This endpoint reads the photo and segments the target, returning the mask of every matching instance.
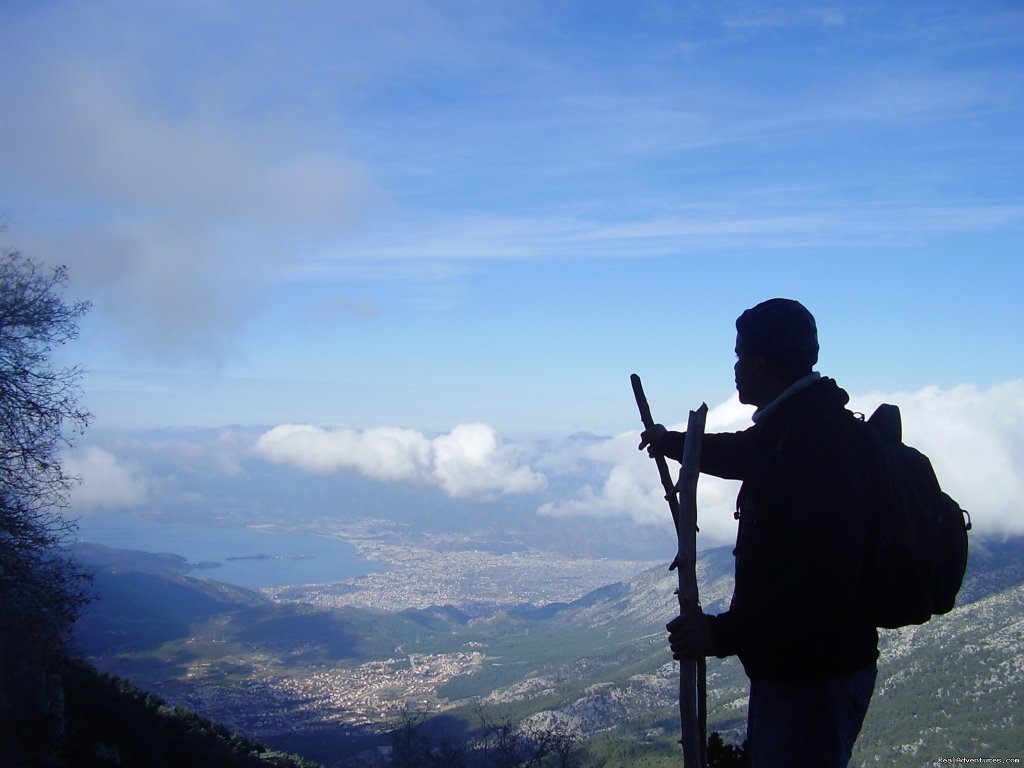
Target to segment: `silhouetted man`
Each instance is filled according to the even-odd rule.
[[[738,655],[751,682],[747,732],[751,767],[846,766],[875,685],[878,635],[867,613],[862,585],[866,555],[866,518],[873,474],[863,452],[853,415],[845,408],[849,397],[835,382],[812,371],[818,356],[817,328],[812,314],[797,301],[773,298],[744,312],[737,320],[735,380],[740,402],[756,406],[753,426],[741,432],[704,435],[701,472],[743,481],[737,501],[739,523],[735,553],[735,587],[729,610],[717,616],[679,617],[668,624],[674,658]],[[680,461],[686,436],[658,425],[642,434],[640,447]]]

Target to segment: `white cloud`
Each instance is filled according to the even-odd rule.
[[[309,425],[292,424],[275,427],[261,435],[255,446],[256,454],[276,463],[288,464],[308,472],[321,473],[354,470],[368,477],[391,481],[424,483],[438,486],[454,497],[487,497],[499,494],[535,492],[545,487],[545,477],[525,466],[517,449],[502,444],[494,430],[486,424],[460,424],[449,433],[431,439],[417,431],[391,427],[381,427],[359,431],[344,427],[327,428]]]
[[[67,453],[63,458],[64,469],[69,475],[81,478],[81,483],[73,486],[70,500],[72,512],[85,512],[100,509],[124,508],[138,505],[146,499],[148,483],[139,467],[122,464],[110,451],[94,446],[89,447]]]
[[[515,449],[500,446],[496,432],[485,424],[464,424],[456,426],[448,435],[441,436],[432,440],[433,475],[451,496],[480,496],[495,493],[527,493],[542,489],[545,484],[544,477],[524,465],[518,465]]]
[[[1024,497],[1024,380],[1004,383],[985,389],[967,384],[944,390],[934,386],[911,392],[872,393],[851,398],[851,409],[869,413],[882,401],[899,404],[903,417],[905,441],[929,455],[944,488],[973,515],[974,537],[1024,535],[1024,516],[1019,511],[1019,499]],[[643,452],[637,451],[638,433],[632,431],[588,448],[586,456],[602,467],[603,482],[582,485],[571,499],[546,503],[538,510],[540,514],[630,518],[641,524],[656,524],[669,514],[654,464]],[[728,543],[735,538],[735,523],[732,516],[738,484],[702,474],[697,488],[703,544]],[[733,397],[710,411],[707,422],[708,431],[734,431],[749,426],[750,409]],[[673,478],[679,466],[670,461]],[[683,429],[682,423],[669,428]]]
[[[561,516],[577,515],[604,518],[624,517],[642,525],[665,525],[671,517],[655,465],[645,452],[638,451],[639,432],[629,432],[593,446],[586,451],[587,458],[603,468],[604,481],[599,485],[585,484],[571,499],[546,503],[537,510],[540,515]],[[698,483],[698,506],[701,545],[723,544],[735,538],[734,502],[738,483],[702,475]],[[727,429],[734,418],[734,412],[745,407],[729,401],[708,413],[709,429]],[[669,462],[673,480],[677,480],[678,464]],[[670,429],[684,429],[684,425],[670,425]]]
[[[362,430],[287,423],[259,434],[229,429],[120,443],[119,449],[83,448],[65,456],[67,470],[85,479],[72,498],[74,511],[165,501],[193,482],[216,483],[218,477],[237,477],[247,472],[246,461],[254,457],[313,473],[352,472],[387,482],[418,484],[438,488],[453,497],[488,498],[506,494],[544,494],[536,504],[524,503],[522,513],[569,517],[620,519],[626,524],[668,527],[670,517],[653,461],[637,448],[638,432],[628,432],[609,438],[581,435],[527,445],[504,443],[490,425],[469,423],[456,426],[446,434],[431,436],[415,430],[387,426]],[[985,388],[972,385],[855,395],[850,408],[869,414],[880,402],[898,403],[902,411],[906,441],[929,455],[944,486],[974,516],[973,538],[1024,534],[1024,516],[1018,512],[1018,500],[1024,496],[1024,379]],[[734,506],[739,483],[701,475],[697,490],[702,545],[730,544],[735,538]],[[751,410],[732,397],[709,411],[707,425],[710,432],[734,431],[748,427]],[[137,457],[138,466],[116,458],[127,455]],[[684,423],[669,424],[670,429],[683,429]],[[673,479],[679,467],[670,461]]]
[[[30,46],[18,75],[0,79],[0,91],[9,114],[0,156],[8,185],[24,192],[23,207],[6,213],[29,216],[36,199],[44,234],[31,235],[31,220],[19,225],[24,246],[40,257],[70,266],[76,290],[89,296],[98,313],[136,354],[175,362],[188,359],[220,362],[232,351],[238,329],[257,311],[266,294],[266,284],[350,232],[368,195],[367,174],[332,138],[280,110],[251,114],[261,83],[220,72],[222,93],[209,94],[211,83],[182,71],[172,76],[158,71],[159,64],[138,53],[84,54],[49,41]],[[174,98],[149,80],[171,76]],[[52,219],[54,208],[62,212],[56,227]]]
[[[878,393],[854,397],[851,406],[868,414],[880,401],[900,405],[904,430],[904,441],[928,455],[945,490],[971,513],[974,525],[973,535],[982,537],[1024,534],[1024,520],[1019,501],[1024,495],[1024,379],[995,385],[986,389],[966,384],[947,389],[928,387],[912,392]]]

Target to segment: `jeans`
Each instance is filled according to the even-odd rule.
[[[849,761],[854,743],[862,725],[874,687],[877,673],[876,664],[871,665],[854,673],[825,678],[776,680],[751,679],[747,729],[748,749],[751,768],[845,768]]]

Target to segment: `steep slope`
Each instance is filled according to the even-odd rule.
[[[891,765],[917,766],[946,757],[1021,757],[1024,752],[1024,723],[1021,696],[1024,684],[1024,586],[1020,585],[959,608],[947,616],[935,618],[924,625],[884,633],[879,678],[870,714],[858,747],[858,757],[863,765],[878,760]]]
[[[678,611],[678,602],[675,592],[678,585],[678,573],[668,570],[667,566],[648,569],[622,584],[617,592],[606,590],[593,593],[570,605],[563,615],[563,620],[572,625],[593,627],[622,625],[632,627],[662,628]],[[726,609],[732,591],[733,581],[733,559],[731,547],[720,547],[700,552],[697,565],[697,575],[702,603],[705,612],[716,613]]]
[[[62,765],[81,766],[113,766],[157,768],[178,768],[182,766],[216,766],[220,768],[317,768],[314,764],[294,755],[271,751],[267,747],[185,710],[169,707],[159,698],[138,689],[126,681],[98,673],[87,665],[79,663],[67,663],[61,673],[64,695],[63,746],[57,751]]]
[[[1024,733],[1018,713],[1024,643],[1021,601],[1024,597],[1024,539],[974,545],[959,608],[922,626],[882,633],[879,685],[856,756],[859,761],[916,765],[950,755],[1020,756],[1024,749]],[[668,657],[662,626],[675,609],[675,575],[655,568],[637,576],[613,592],[585,601],[546,621],[549,626],[559,621],[581,636],[584,628],[605,627],[609,638],[620,634],[622,642],[614,653],[609,646],[586,660],[566,660],[533,670],[526,678],[492,691],[484,700],[540,722],[563,722],[586,738],[635,743],[631,753],[674,751],[677,667]],[[746,703],[746,680],[736,659],[708,660],[709,726],[735,741],[742,740]],[[710,613],[723,608],[731,591],[732,552],[722,549],[701,553],[701,594]]]

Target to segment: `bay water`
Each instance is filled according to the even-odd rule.
[[[251,589],[339,581],[382,570],[384,566],[361,558],[353,545],[342,540],[315,534],[285,533],[249,528],[230,528],[161,522],[128,514],[86,515],[78,520],[78,541],[116,548],[156,553],[170,553],[183,557],[191,564],[204,565],[189,572],[189,576],[219,581]]]

